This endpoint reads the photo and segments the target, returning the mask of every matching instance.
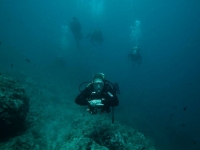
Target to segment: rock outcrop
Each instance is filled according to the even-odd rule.
[[[23,129],[25,124],[26,116],[29,110],[29,98],[26,96],[24,88],[20,85],[19,81],[16,80],[10,77],[4,76],[0,74],[0,130],[0,137],[1,139],[6,137],[6,138],[12,135],[14,135]]]

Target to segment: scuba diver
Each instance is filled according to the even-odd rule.
[[[141,49],[136,46],[134,46],[132,51],[128,54],[128,58],[132,60],[134,63],[138,63],[138,65],[140,65],[142,61],[142,57],[140,53],[141,50],[139,50]]]
[[[102,73],[98,73],[94,75],[92,82],[86,82],[82,83],[79,87],[80,94],[76,97],[75,102],[75,103],[79,105],[86,106],[87,104],[88,108],[87,111],[91,113],[89,114],[97,114],[99,109],[101,113],[106,111],[108,114],[111,110],[110,111],[110,107],[112,107],[112,124],[114,121],[114,106],[118,106],[119,105],[119,101],[117,95],[115,95],[120,93],[118,84],[117,83],[113,84],[109,81],[105,79],[105,75]],[[86,83],[89,83],[86,88],[82,91],[80,89],[81,86]]]
[[[82,38],[81,29],[81,25],[77,18],[75,17],[73,17],[72,21],[70,23],[70,29],[73,34],[74,37],[77,43],[77,46],[79,50],[80,48],[79,40]]]
[[[103,39],[102,33],[100,29],[95,29],[95,30],[91,36],[90,35],[90,40],[93,45],[101,45],[102,44],[104,40]]]

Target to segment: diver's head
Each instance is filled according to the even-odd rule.
[[[93,86],[96,93],[99,94],[102,92],[104,86],[104,82],[105,76],[103,73],[99,73],[95,74],[95,75],[93,79]]]
[[[138,50],[138,48],[139,47],[135,46],[134,45],[133,50]]]
[[[132,54],[137,54],[138,48],[139,47],[135,46],[134,45]]]

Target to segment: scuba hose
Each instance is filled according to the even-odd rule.
[[[114,106],[112,106],[112,123],[114,123]]]
[[[82,85],[88,83],[88,84],[92,82],[89,81],[88,81],[81,83],[79,86],[79,92],[82,93],[81,88]]]

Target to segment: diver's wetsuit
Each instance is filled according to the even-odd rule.
[[[101,108],[101,112],[103,112],[105,111],[109,113],[110,111],[110,106],[117,106],[119,105],[119,101],[117,95],[116,97],[116,92],[111,88],[110,84],[109,84],[105,82],[105,84],[101,93],[102,94],[93,94],[94,91],[93,84],[91,84],[87,87],[76,97],[75,102],[76,104],[81,105],[89,105],[89,103],[88,101],[96,99],[100,99],[102,100],[102,104],[104,104]]]
[[[79,41],[80,40],[82,36],[81,31],[81,25],[79,21],[78,22],[77,18],[74,17],[70,24],[70,29],[73,34],[74,38],[75,38],[77,43],[77,46],[80,50],[80,46]]]
[[[91,36],[90,41],[91,41],[93,45],[101,45],[103,42],[103,37],[101,31],[102,30],[96,29],[92,35]]]
[[[128,58],[132,60],[132,61],[136,63],[137,61],[139,65],[140,63],[141,65],[142,59],[142,57],[139,51],[138,50],[136,54],[130,53],[129,55],[128,53]]]
[[[81,38],[81,25],[79,21],[75,18],[74,17],[70,24],[70,29],[72,32],[75,38],[75,39],[80,40]]]

